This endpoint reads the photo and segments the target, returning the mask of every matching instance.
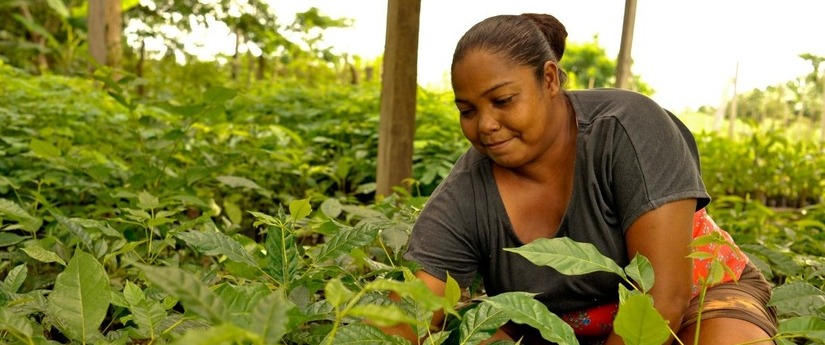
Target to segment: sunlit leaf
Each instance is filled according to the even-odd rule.
[[[282,337],[289,331],[289,321],[288,312],[296,306],[285,297],[282,289],[278,291],[271,293],[258,301],[252,311],[251,316],[251,321],[249,329],[262,337],[265,344],[276,344],[280,342]]]
[[[320,208],[323,214],[332,219],[337,218],[342,212],[342,207],[341,203],[338,199],[332,198],[327,198],[321,203]]]
[[[340,279],[334,278],[325,283],[324,292],[327,301],[334,307],[338,307],[347,302],[354,296],[354,293],[350,290],[342,283]]]
[[[63,154],[59,149],[48,142],[36,139],[32,139],[29,146],[33,153],[41,157],[48,158],[55,158],[59,157]]]
[[[270,226],[268,229],[265,246],[267,252],[268,270],[273,279],[282,286],[289,288],[294,280],[299,268],[300,261],[301,259],[297,248],[297,244],[293,234],[286,226]]]
[[[326,339],[320,344],[345,345],[363,345],[367,344],[384,345],[409,345],[410,342],[398,336],[390,336],[377,328],[361,323],[355,323],[344,326],[338,329],[337,333],[330,333]],[[334,336],[334,340],[330,343],[328,343],[330,337]]]
[[[35,344],[32,340],[33,334],[34,334],[33,323],[25,317],[17,314],[6,308],[0,307],[0,331],[7,332],[7,337],[12,339],[8,339],[4,338],[4,340],[12,340],[13,338],[17,338],[24,341],[19,342],[22,343]]]
[[[49,310],[51,315],[61,321],[61,331],[71,339],[84,342],[88,341],[95,335],[99,333],[98,329],[107,313],[111,296],[108,276],[103,266],[90,254],[77,250],[63,272],[57,276],[52,292],[48,295]]]
[[[77,237],[85,245],[87,249],[91,251],[93,249],[93,245],[91,235],[87,232],[85,228],[80,225],[73,220],[58,214],[52,213],[52,215],[58,222],[61,225],[71,233]]]
[[[225,307],[222,301],[203,283],[193,275],[181,269],[172,267],[157,267],[140,265],[139,267],[144,271],[148,280],[169,294],[179,299],[186,310],[214,323],[218,324],[223,321],[225,314]]]
[[[502,311],[511,321],[521,324],[527,325],[536,329],[540,332],[543,338],[561,345],[578,343],[571,327],[556,315],[550,312],[544,304],[533,298],[532,294],[520,292],[508,292],[484,299],[482,303],[487,303],[492,305],[496,309]]]
[[[257,264],[251,254],[247,252],[239,242],[220,232],[211,230],[199,231],[192,230],[179,233],[176,236],[201,253],[212,256],[219,255],[225,255],[231,260],[252,266],[257,268]]]
[[[230,323],[226,323],[205,329],[193,329],[188,331],[174,342],[171,344],[180,345],[224,345],[245,344],[244,339],[253,343],[261,343],[260,337],[241,327]]]
[[[650,290],[654,283],[654,274],[651,262],[647,258],[642,255],[637,253],[625,269],[627,276],[631,278],[640,288],[645,293]]]
[[[819,343],[825,342],[825,319],[812,316],[804,316],[800,317],[793,317],[779,322],[778,329],[781,334],[786,335],[792,335],[801,338],[805,338],[818,341]]]
[[[460,338],[460,344],[475,345],[490,337],[503,325],[510,320],[508,314],[496,308],[491,303],[481,303],[465,313],[459,326]]]
[[[138,194],[138,207],[144,210],[158,208],[160,205],[159,201],[157,197],[145,191],[143,191]]]
[[[618,313],[614,322],[614,331],[623,339],[625,344],[630,345],[638,345],[661,344],[671,335],[667,323],[654,307],[652,299],[649,295],[635,294],[626,297],[624,303],[620,304]]]
[[[409,324],[414,324],[417,320],[409,316],[397,305],[360,304],[353,307],[348,311],[347,315],[351,316],[362,317],[370,321],[371,323],[381,327],[392,326],[400,323]]]
[[[257,283],[242,285],[235,285],[227,283],[223,283],[216,287],[211,288],[215,294],[222,300],[225,307],[227,318],[225,321],[230,321],[242,327],[245,327],[250,324],[250,317],[252,310],[263,297],[271,294],[271,290],[263,284]]]
[[[355,227],[342,229],[326,243],[321,246],[319,254],[316,257],[316,262],[321,263],[327,260],[332,259],[347,253],[354,248],[363,246],[372,242],[378,234],[379,230],[378,228],[368,223],[362,222]]]
[[[48,250],[44,248],[38,243],[21,248],[22,251],[32,258],[44,263],[49,263],[56,262],[62,265],[66,265],[65,261],[56,253]]]
[[[289,211],[292,219],[297,220],[302,219],[310,214],[312,210],[312,208],[310,204],[309,199],[302,199],[298,200],[295,200],[289,203]]]
[[[625,277],[624,271],[611,259],[601,254],[593,244],[574,241],[568,237],[550,238],[539,239],[517,248],[504,248],[505,251],[513,252],[521,255],[536,265],[551,267],[566,275],[580,275],[599,271],[611,272]]]
[[[233,176],[218,176],[216,179],[222,183],[234,188],[240,187],[244,187],[258,190],[262,190],[263,188],[253,181],[243,177]]]
[[[17,292],[26,280],[28,271],[25,263],[17,266],[12,269],[8,272],[2,285],[7,291],[13,293]]]

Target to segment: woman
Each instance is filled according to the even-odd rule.
[[[698,302],[693,263],[688,257],[694,229],[714,229],[703,209],[711,201],[701,180],[698,155],[693,136],[680,121],[645,96],[628,91],[607,89],[580,91],[562,90],[566,76],[559,66],[568,33],[555,17],[541,14],[497,15],[475,25],[458,42],[452,62],[452,81],[462,132],[472,144],[428,201],[414,227],[405,257],[421,265],[416,275],[438,294],[444,294],[447,273],[466,288],[479,273],[489,295],[515,290],[537,293],[536,298],[571,324],[582,342],[594,341],[620,345],[621,339],[610,330],[621,278],[608,272],[567,277],[548,267],[536,266],[517,254],[503,251],[542,238],[565,237],[592,244],[623,267],[638,253],[650,259],[657,279],[650,293],[658,310],[685,344],[693,343]],[[701,344],[731,344],[762,340],[765,344],[776,331],[773,311],[765,306],[770,296],[770,286],[744,255],[729,255],[728,260],[735,274],[708,290],[701,321]],[[537,333],[522,326],[507,324],[493,338],[522,340],[526,345],[543,343]],[[596,317],[607,309],[607,321],[577,323],[576,319]],[[731,243],[724,253],[737,254],[737,248]],[[597,329],[579,326],[597,323]]]

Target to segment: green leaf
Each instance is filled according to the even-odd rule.
[[[297,221],[304,218],[310,214],[312,210],[309,199],[301,199],[292,201],[289,205],[289,211],[292,219]]]
[[[123,294],[124,298],[129,305],[137,305],[146,299],[144,292],[135,284],[130,281],[127,281],[125,287],[124,285]]]
[[[808,316],[818,315],[820,310],[825,307],[825,292],[807,282],[792,282],[775,287],[768,305],[777,307],[777,313],[781,315]]]
[[[221,104],[233,98],[238,94],[236,90],[220,86],[213,86],[207,89],[203,95],[204,101],[211,104]]]
[[[2,285],[6,290],[7,292],[14,293],[18,292],[18,291],[25,281],[27,277],[27,268],[25,264],[21,264],[9,271]]]
[[[227,283],[222,283],[216,288],[211,288],[223,302],[226,307],[226,313],[229,319],[224,321],[230,321],[239,326],[246,327],[250,324],[250,316],[252,310],[262,298],[270,294],[270,289],[263,284],[256,283],[241,285],[234,285]]]
[[[69,12],[63,1],[59,0],[47,0],[47,3],[49,7],[53,10],[62,18],[68,18],[69,16]]]
[[[445,284],[445,295],[446,303],[452,306],[454,306],[458,303],[461,298],[461,293],[462,295],[461,289],[459,285],[455,279],[450,276],[448,271],[447,278]]]
[[[241,224],[243,219],[243,214],[239,206],[235,203],[228,199],[224,199],[223,204],[225,213],[231,222],[235,224]]]
[[[778,326],[779,333],[783,335],[791,335],[801,338],[805,338],[819,341],[820,343],[825,342],[825,320],[819,317],[807,316],[801,317],[794,317],[787,319],[781,321]]]
[[[364,345],[368,344],[383,345],[410,345],[408,341],[398,336],[391,336],[372,326],[360,323],[355,323],[339,328],[336,334],[330,333],[321,344],[344,345]],[[329,337],[335,337],[331,344]]]
[[[231,187],[236,188],[240,187],[244,187],[257,190],[263,190],[263,188],[253,181],[243,177],[233,176],[218,176],[216,179],[222,183]]]
[[[423,345],[438,345],[442,344],[448,339],[451,332],[449,331],[442,331],[431,334],[427,339],[426,339]]]
[[[504,312],[496,308],[491,303],[479,303],[473,308],[465,313],[459,326],[460,342],[461,345],[473,345],[478,344],[492,336],[500,327],[510,320],[509,316]]]
[[[328,260],[333,259],[350,252],[354,248],[363,246],[372,242],[378,236],[379,229],[371,224],[366,222],[361,222],[356,227],[349,229],[343,229],[326,243],[321,246],[320,251],[314,260],[318,263],[322,263]]]
[[[337,278],[330,279],[325,285],[324,290],[326,299],[330,304],[336,308],[343,304],[348,302],[355,294],[344,285],[341,280]]]
[[[0,232],[0,248],[18,244],[31,237],[27,236],[20,236],[13,233]]]
[[[249,329],[263,338],[265,344],[276,344],[280,342],[284,335],[288,332],[289,321],[288,312],[296,306],[287,299],[282,289],[272,293],[260,300],[252,311],[251,317],[251,321]]]
[[[254,344],[261,344],[261,339],[247,330],[231,323],[225,323],[205,329],[192,329],[188,331],[174,342],[171,344],[180,345],[223,345],[246,344],[245,340],[251,341]]]
[[[381,239],[392,249],[393,253],[402,253],[409,240],[409,231],[410,225],[404,224],[395,224],[380,231]]]
[[[204,284],[192,274],[181,269],[172,267],[157,267],[138,265],[145,273],[148,280],[172,296],[178,298],[186,310],[200,316],[214,324],[218,324],[222,322],[226,314],[224,305],[221,299],[215,294]]]
[[[63,272],[58,275],[55,281],[54,287],[48,298],[48,307],[51,315],[61,321],[61,331],[71,339],[83,342],[89,341],[94,335],[99,334],[99,328],[106,315],[110,302],[111,295],[108,276],[103,266],[90,254],[77,250]]]
[[[785,253],[774,250],[761,245],[751,244],[743,244],[739,246],[743,250],[761,255],[773,264],[771,268],[775,271],[783,272],[787,275],[794,276],[802,273],[803,269],[793,258],[793,256],[789,253]]]
[[[160,206],[159,199],[153,195],[145,191],[143,191],[138,194],[138,202],[137,206],[143,210],[152,209],[158,208]]]
[[[266,257],[268,261],[268,271],[275,281],[282,286],[289,288],[294,280],[298,270],[301,258],[297,248],[297,244],[293,234],[286,226],[270,226],[268,229],[265,246],[267,253]]]
[[[26,317],[16,314],[10,310],[2,307],[0,307],[0,331],[4,331],[13,337],[18,339],[22,343],[35,344],[32,340],[34,332],[31,321]],[[12,340],[10,339],[4,339],[5,340]]]
[[[521,292],[508,292],[484,299],[482,303],[486,303],[490,304],[495,308],[501,311],[514,322],[527,325],[540,331],[543,338],[561,345],[578,343],[571,327],[556,315],[550,312],[545,305],[533,298],[532,294]]]
[[[63,154],[59,149],[48,142],[36,139],[32,139],[29,145],[30,149],[36,155],[45,158],[55,158],[59,157]]]
[[[561,273],[567,275],[578,275],[602,271],[611,272],[625,277],[624,271],[611,259],[601,254],[593,244],[576,242],[567,237],[551,238],[542,238],[517,248],[505,248],[504,250],[520,254],[536,265],[552,267]]]
[[[637,253],[625,269],[626,274],[637,284],[643,293],[649,292],[654,283],[654,274],[651,262],[644,256]]]
[[[384,327],[396,325],[400,323],[409,324],[414,324],[417,320],[409,316],[397,305],[358,304],[360,305],[353,306],[347,313],[348,316],[362,317],[369,320],[376,325],[380,327]]]
[[[65,261],[57,254],[44,248],[38,243],[36,243],[20,249],[32,258],[44,263],[49,263],[56,262],[62,265],[66,265]]]
[[[0,198],[0,215],[5,215],[13,219],[20,221],[28,220],[32,220],[35,218],[27,212],[16,203],[12,201],[5,199]]]
[[[393,291],[401,297],[408,298],[412,300],[426,310],[431,311],[446,307],[452,307],[446,305],[444,298],[436,295],[420,280],[401,281],[385,279],[377,279],[364,286],[363,290],[368,291]]]
[[[179,233],[175,235],[197,251],[209,256],[225,255],[231,260],[249,265],[255,267],[259,267],[251,254],[249,254],[239,242],[220,232],[211,230],[201,231],[191,230]]]
[[[163,306],[158,301],[147,299],[143,291],[136,285],[128,280],[123,291],[124,298],[128,304],[128,308],[132,314],[134,323],[135,321],[141,334],[150,339],[156,339],[160,334],[160,326],[163,320],[168,316]]]
[[[337,218],[342,212],[342,207],[341,202],[337,199],[332,198],[328,198],[323,201],[320,206],[320,210],[321,210],[323,214],[332,219]]]
[[[58,214],[52,213],[52,215],[58,222],[61,225],[71,233],[81,240],[81,242],[85,245],[87,250],[92,251],[93,247],[92,239],[89,233],[82,226],[75,222],[73,220]]]
[[[635,294],[627,297],[624,303],[620,304],[619,310],[614,322],[614,332],[621,336],[625,344],[632,345],[662,344],[670,335],[668,324],[653,306],[652,298],[648,295]]]

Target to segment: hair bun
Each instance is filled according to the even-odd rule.
[[[520,15],[536,25],[544,35],[546,40],[555,54],[557,59],[561,60],[565,50],[566,40],[568,34],[564,25],[555,17],[549,14],[529,13],[524,13]]]

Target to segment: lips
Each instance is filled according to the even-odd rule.
[[[497,149],[502,147],[509,142],[512,138],[508,139],[495,141],[485,142],[481,143],[487,148],[492,150]]]

